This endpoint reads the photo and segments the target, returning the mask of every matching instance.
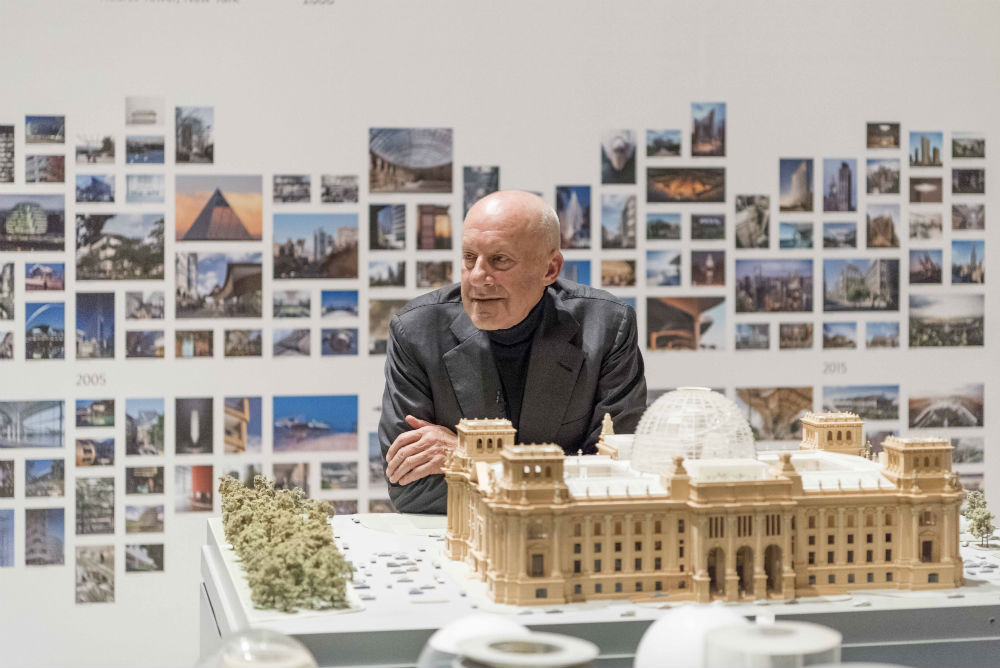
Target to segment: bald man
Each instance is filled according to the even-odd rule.
[[[635,314],[631,308],[608,293],[558,278],[563,262],[558,218],[552,208],[534,194],[503,190],[483,198],[470,209],[463,228],[461,284],[442,288],[409,302],[390,322],[379,437],[391,498],[398,512],[446,514],[446,486],[441,472],[448,455],[458,444],[453,429],[461,418],[509,418],[517,431],[517,441],[525,443],[557,443],[567,454],[594,453],[604,414],[610,412],[617,432],[632,433],[645,406],[646,387],[642,357],[638,347]]]

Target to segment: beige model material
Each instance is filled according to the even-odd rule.
[[[728,399],[702,388],[685,388],[659,397],[639,423],[661,425],[643,435],[646,450],[658,435],[673,448],[683,446],[701,458],[673,457],[665,473],[640,470],[619,454],[632,451],[630,436],[614,435],[608,418],[595,456],[565,456],[558,444],[515,445],[515,431],[507,420],[464,420],[457,426],[458,444],[445,469],[448,492],[447,555],[467,563],[497,603],[525,605],[660,596],[673,600],[746,600],[832,594],[864,589],[929,589],[963,585],[958,516],[963,493],[951,468],[951,445],[946,439],[888,437],[876,463],[865,456],[861,418],[851,413],[808,414],[802,418],[803,438],[798,451],[762,452],[753,458],[712,458],[696,443],[717,440],[713,425],[732,434],[732,406]]]

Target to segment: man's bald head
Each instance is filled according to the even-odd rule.
[[[484,219],[499,221],[504,225],[517,226],[519,230],[533,239],[540,254],[546,257],[560,248],[560,225],[556,212],[543,199],[532,193],[516,190],[504,190],[489,194],[475,203],[466,216],[466,222]]]

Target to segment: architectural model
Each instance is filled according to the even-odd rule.
[[[963,493],[951,468],[951,445],[947,439],[888,437],[874,462],[862,439],[862,420],[853,413],[809,413],[802,418],[802,440],[797,450],[757,453],[749,424],[733,402],[705,388],[682,388],[659,397],[644,413],[634,435],[614,435],[607,416],[595,456],[565,456],[560,446],[515,444],[515,432],[508,420],[463,419],[457,427],[458,444],[445,469],[448,492],[447,556],[465,562],[486,585],[490,597],[498,603],[528,605],[660,595],[672,600],[731,601],[834,594],[863,589],[926,589],[962,586],[963,566],[959,553],[959,510]]]

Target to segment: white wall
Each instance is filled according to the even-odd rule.
[[[270,213],[277,211],[356,211],[361,221],[361,280],[292,284],[313,292],[313,356],[306,360],[232,360],[221,357],[221,333],[231,322],[206,322],[217,331],[214,360],[124,360],[124,292],[136,284],[99,284],[118,294],[118,358],[112,361],[23,362],[23,266],[36,259],[67,262],[66,330],[73,324],[72,205],[67,206],[67,254],[0,254],[0,263],[14,261],[18,278],[18,320],[0,326],[16,332],[16,361],[0,361],[0,399],[66,399],[70,419],[75,398],[107,396],[118,399],[117,462],[111,471],[81,471],[116,476],[115,536],[74,536],[73,425],[68,426],[64,451],[0,450],[0,459],[15,459],[18,493],[0,506],[15,509],[15,566],[0,569],[0,663],[7,665],[191,665],[197,653],[199,559],[206,515],[173,512],[173,465],[213,463],[217,471],[236,461],[310,461],[312,489],[318,489],[318,462],[346,458],[359,462],[361,506],[385,493],[366,479],[367,433],[377,428],[382,358],[367,356],[367,296],[415,297],[413,223],[409,222],[407,289],[367,289],[367,131],[369,127],[453,127],[456,191],[449,196],[372,196],[371,202],[405,202],[412,222],[417,202],[450,203],[455,217],[461,209],[461,165],[501,165],[501,186],[539,191],[552,202],[556,184],[593,185],[593,230],[598,230],[600,192],[635,192],[640,198],[640,227],[645,218],[643,155],[638,164],[639,186],[601,188],[598,138],[605,128],[633,128],[681,128],[688,156],[691,101],[727,101],[727,158],[727,204],[711,208],[726,213],[729,230],[725,245],[674,244],[687,248],[726,248],[727,287],[698,293],[727,295],[727,351],[645,354],[650,388],[695,384],[725,387],[812,385],[818,410],[824,385],[900,384],[900,419],[878,427],[905,431],[908,393],[943,384],[986,383],[986,428],[991,428],[997,411],[995,330],[1000,324],[995,290],[988,296],[986,349],[910,350],[906,348],[908,239],[899,250],[851,253],[837,257],[899,257],[901,271],[901,328],[904,340],[901,350],[778,352],[777,322],[807,319],[820,331],[824,316],[819,306],[810,317],[735,316],[733,308],[733,258],[800,257],[815,259],[817,284],[825,251],[778,251],[777,207],[778,157],[813,157],[820,184],[822,157],[877,157],[864,146],[866,121],[896,121],[902,123],[903,211],[907,212],[905,148],[909,130],[944,131],[945,235],[938,247],[949,248],[948,141],[952,131],[983,131],[987,140],[987,216],[995,216],[1000,54],[995,34],[1000,8],[988,2],[523,2],[399,2],[343,0],[315,6],[298,0],[222,2],[0,0],[0,123],[17,126],[18,184],[0,186],[0,193],[72,192],[74,137],[81,132],[111,132],[118,140],[117,187],[124,189],[125,95],[163,95],[169,117],[175,104],[215,106],[215,166],[202,168],[167,164],[167,233],[165,289],[169,314],[173,303],[172,178],[175,173],[264,174],[264,276],[270,276]],[[166,522],[166,547],[166,571],[160,574],[124,573],[124,507],[147,499],[124,496],[124,398],[141,396],[167,397],[167,455],[146,461],[167,467]],[[272,394],[359,394],[360,450],[346,455],[271,455],[269,441]],[[23,185],[24,115],[46,113],[67,115],[67,186]],[[354,288],[361,290],[360,355],[350,359],[318,356],[319,289]],[[264,396],[264,455],[225,456],[222,452],[221,398],[239,394]],[[174,456],[172,397],[210,394],[216,402],[214,455]],[[74,547],[115,544],[117,600],[112,604],[74,605]],[[24,566],[24,508],[66,508],[66,566]],[[733,201],[739,193],[772,194],[772,240],[767,251],[733,251]],[[67,459],[66,498],[24,499],[24,459],[62,455]],[[276,173],[311,173],[315,190],[312,205],[270,205],[270,176]],[[359,205],[319,205],[319,175],[354,173],[363,178]],[[771,322],[771,353],[733,352],[733,322]],[[641,333],[645,331],[644,241],[637,249],[603,256],[637,259],[640,287],[618,291],[637,298]],[[99,391],[75,387],[77,372],[104,371],[109,383]],[[987,239],[989,280],[999,236],[991,219],[986,231],[965,236]],[[987,481],[999,475],[1000,459],[987,443]],[[263,329],[269,331],[272,282],[265,278]],[[825,362],[846,362],[847,374],[823,375]],[[598,248],[566,254],[574,259],[602,258]],[[837,218],[865,222],[863,185],[857,214]],[[818,238],[825,215],[814,212],[794,219],[815,221]],[[982,292],[981,287],[942,287],[926,291]],[[985,435],[984,429],[950,430],[946,435]],[[851,313],[840,320],[890,319]],[[685,286],[654,294],[691,294]],[[170,153],[172,123],[162,126]],[[673,161],[680,165],[700,164],[688,157]]]

